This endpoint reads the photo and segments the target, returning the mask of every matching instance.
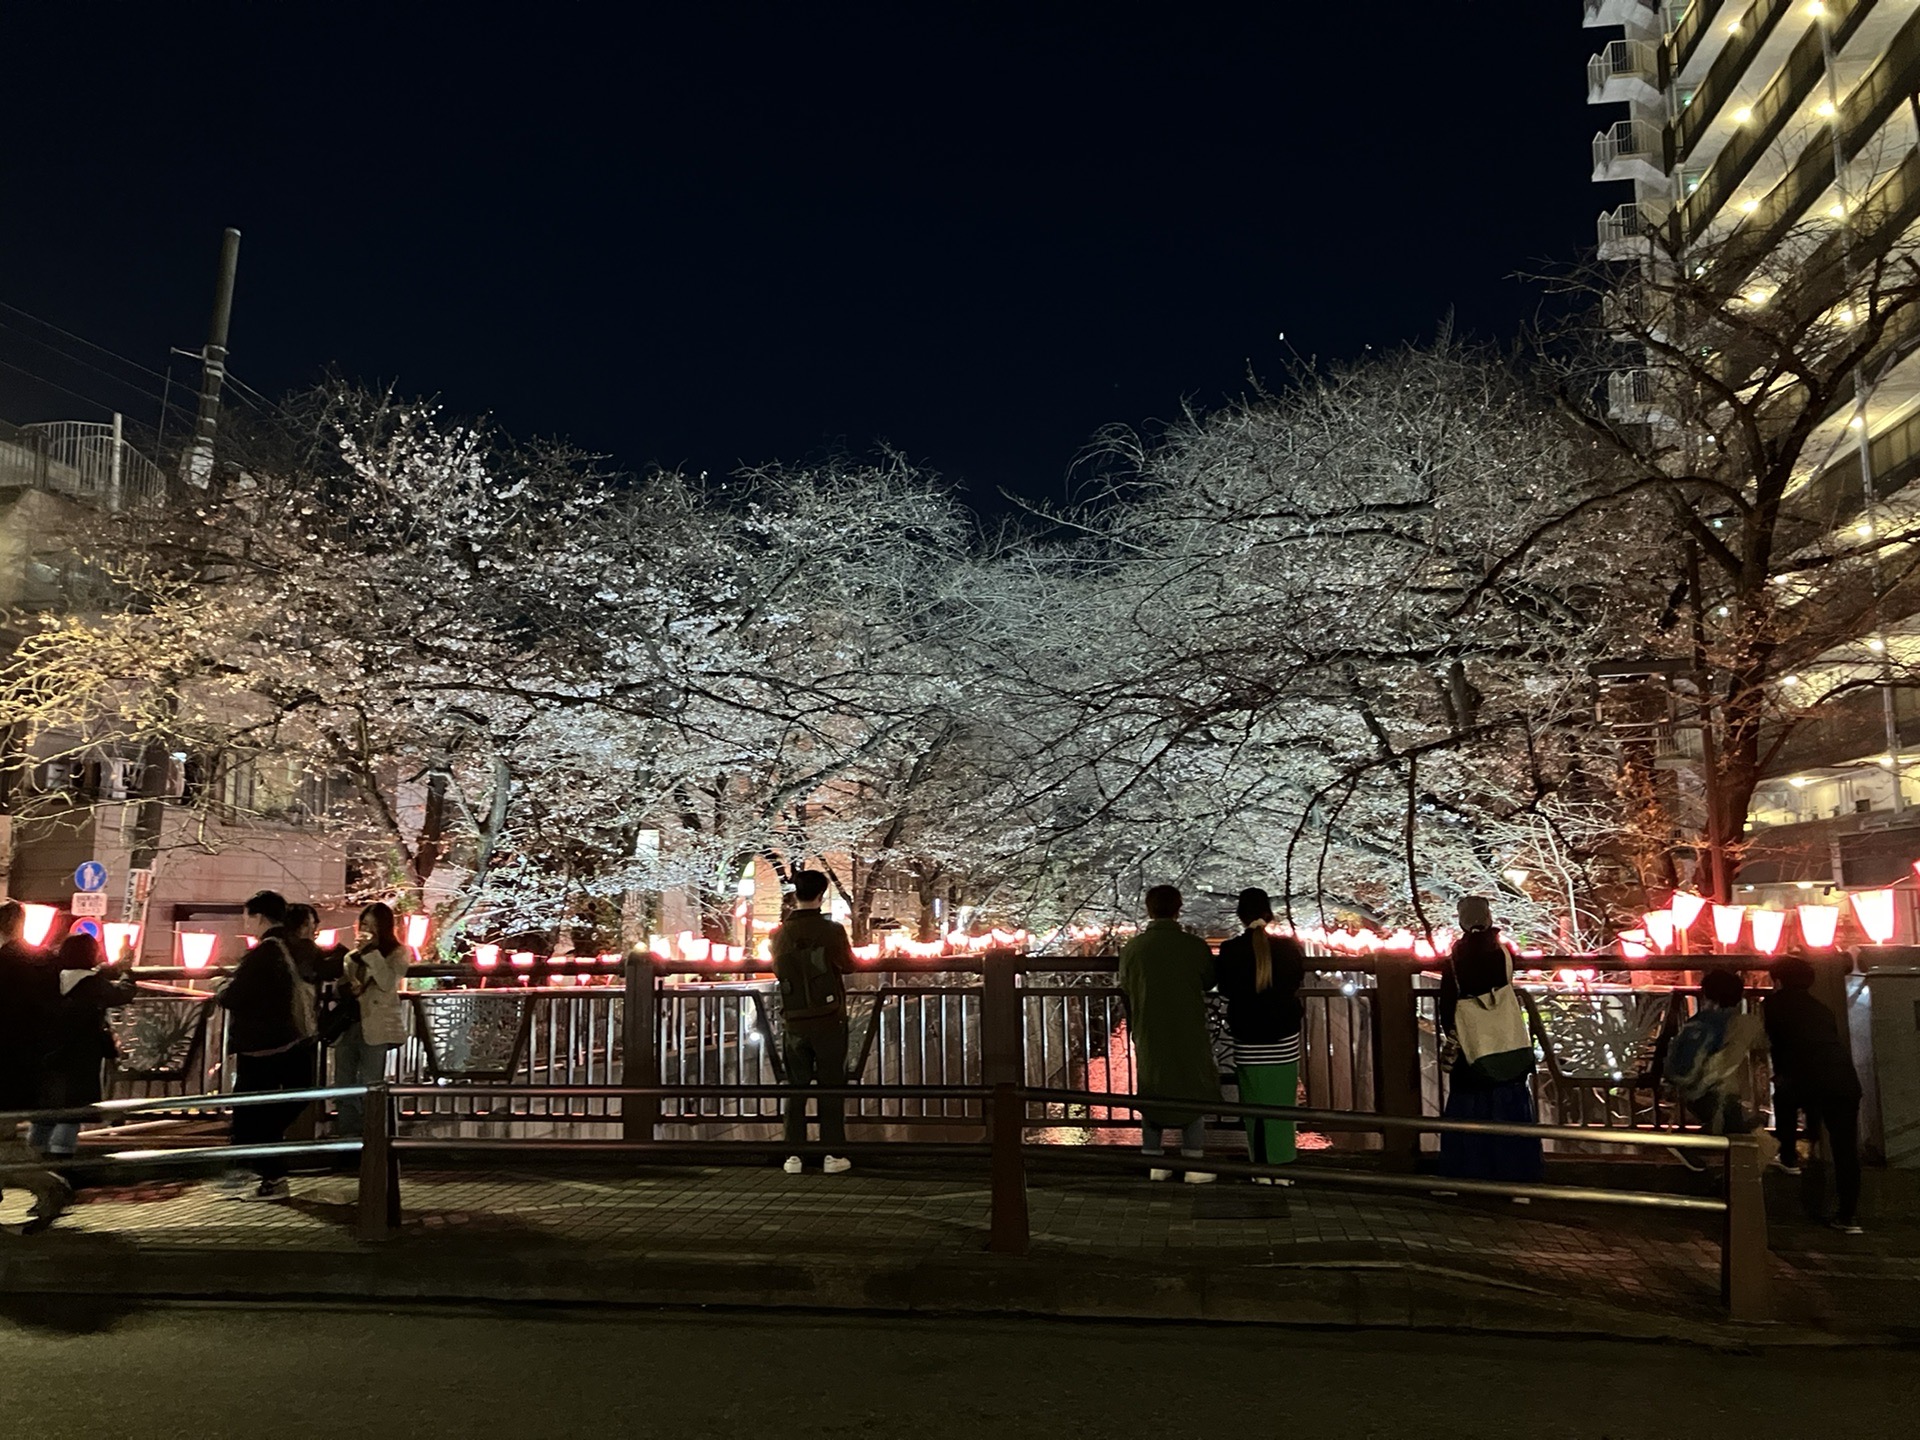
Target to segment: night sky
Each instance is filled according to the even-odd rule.
[[[867,453],[884,440],[959,482],[988,510],[998,489],[1057,498],[1085,441],[1107,423],[1142,425],[1243,390],[1248,371],[1279,381],[1290,350],[1332,359],[1428,335],[1449,311],[1473,335],[1510,336],[1539,304],[1514,271],[1574,259],[1608,197],[1588,181],[1588,141],[1603,115],[1584,104],[1584,60],[1608,36],[1582,29],[1576,0],[1385,0],[1372,4],[837,5],[107,4],[10,5],[0,23],[8,96],[0,158],[0,299],[156,371],[203,340],[221,226],[244,231],[231,363],[238,378],[271,395],[313,381],[327,366],[492,415],[514,433],[566,436],[631,468],[655,463],[724,472],[741,463]],[[38,327],[0,308],[0,419],[95,418],[114,405],[151,424],[159,380],[54,336],[100,370],[54,356]]]

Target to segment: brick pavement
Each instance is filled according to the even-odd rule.
[[[1029,1190],[1033,1262],[1157,1273],[1182,1265],[1216,1275],[1365,1277],[1397,1269],[1704,1323],[1718,1320],[1719,1248],[1715,1217],[1538,1202],[1530,1206],[1316,1187],[1270,1188],[1226,1181],[1206,1187],[1040,1172]],[[384,1265],[402,1266],[448,1245],[498,1255],[586,1254],[632,1260],[859,1263],[969,1262],[983,1251],[990,1207],[984,1177],[891,1166],[838,1176],[787,1176],[775,1167],[576,1168],[536,1175],[510,1169],[413,1167],[405,1173],[405,1222],[395,1244],[378,1251]],[[170,1181],[86,1190],[50,1236],[67,1245],[93,1239],[140,1251],[360,1255],[366,1250],[351,1234],[354,1181],[346,1176],[303,1176],[289,1204],[245,1204],[222,1198],[209,1185]],[[1832,1330],[1920,1334],[1920,1224],[1894,1216],[1860,1239],[1785,1220],[1788,1196],[1773,1195],[1776,1291],[1782,1320]]]

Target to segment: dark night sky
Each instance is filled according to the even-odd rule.
[[[1074,454],[1102,424],[1140,424],[1241,391],[1247,369],[1277,379],[1288,347],[1330,358],[1429,334],[1449,308],[1472,334],[1510,335],[1537,303],[1513,271],[1575,256],[1606,197],[1586,179],[1588,142],[1601,117],[1584,104],[1584,60],[1605,37],[1582,30],[1575,0],[1379,0],[1370,4],[837,5],[107,4],[13,5],[0,24],[9,96],[0,164],[0,298],[154,369],[202,341],[221,226],[243,229],[232,368],[268,394],[309,382],[327,365],[492,414],[515,433],[563,435],[623,462],[709,469],[894,444],[990,500],[996,489],[1058,496]],[[47,354],[16,314],[0,309],[0,358],[151,420],[154,401]],[[100,415],[0,365],[0,419]]]

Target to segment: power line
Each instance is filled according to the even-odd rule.
[[[0,366],[13,371],[31,380],[79,400],[92,407],[112,411],[114,407],[103,403],[95,398],[81,393],[4,359],[0,357]]]
[[[132,368],[140,370],[155,379],[164,381],[167,377],[162,373],[113,351],[7,302],[0,300],[0,308],[34,322],[68,339],[104,354]]]
[[[100,375],[120,387],[160,404],[172,404],[160,395],[125,377],[117,375],[82,357],[68,352],[1,319],[0,328],[21,336],[29,343],[39,346],[69,363]]]

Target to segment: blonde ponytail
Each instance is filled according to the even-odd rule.
[[[1265,992],[1272,987],[1274,977],[1271,940],[1264,921],[1255,921],[1248,924],[1247,933],[1252,946],[1254,958],[1254,988],[1256,992]]]

